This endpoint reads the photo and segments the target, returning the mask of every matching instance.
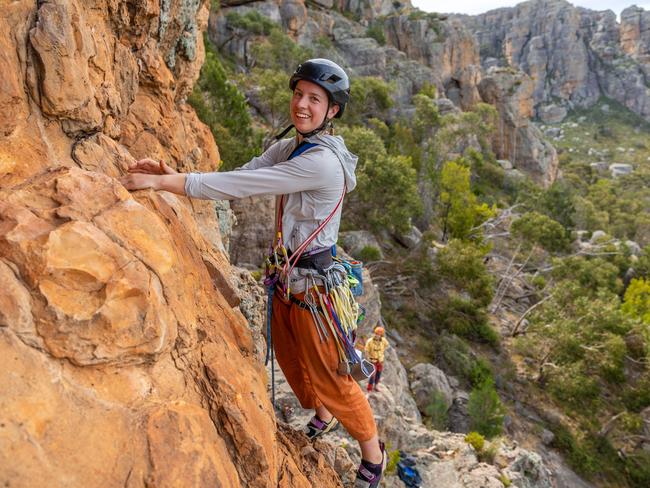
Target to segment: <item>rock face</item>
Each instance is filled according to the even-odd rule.
[[[481,48],[481,57],[485,66],[496,61],[501,66],[508,66],[522,70],[530,76],[534,83],[533,96],[536,116],[549,122],[560,120],[570,108],[591,106],[602,96],[614,99],[650,121],[650,95],[647,91],[647,80],[650,73],[650,38],[649,31],[650,13],[638,7],[630,7],[622,12],[620,25],[611,10],[601,12],[575,7],[565,0],[531,0],[510,8],[497,9],[474,17],[462,16],[462,21],[475,35]]]
[[[259,361],[260,335],[254,339],[242,313],[212,204],[149,191],[130,194],[114,178],[124,173],[128,163],[145,156],[163,159],[178,169],[203,171],[214,168],[219,154],[211,135],[184,100],[197,76],[204,56],[200,33],[206,26],[208,2],[197,0],[149,0],[5,2],[0,13],[0,104],[0,368],[0,481],[3,486],[87,487],[100,485],[108,487],[182,486],[187,487],[223,486],[274,487],[340,486],[340,480],[321,454],[305,455],[294,435],[278,430],[266,390],[266,375]],[[254,323],[253,303],[241,302],[242,309]]]
[[[539,183],[546,186],[550,185],[556,178],[559,164],[557,153],[554,147],[543,139],[540,131],[530,120],[532,113],[532,96],[533,84],[528,76],[523,73],[507,68],[501,68],[493,67],[488,70],[486,75],[479,85],[480,94],[485,101],[495,105],[499,111],[498,129],[493,139],[493,150],[499,158],[506,159],[517,169],[524,172],[532,177]]]
[[[232,201],[231,206],[237,220],[237,225],[234,226],[231,239],[232,243],[230,252],[231,262],[250,269],[257,269],[263,264],[266,253],[271,244],[275,219],[275,197],[268,196],[253,197]]]

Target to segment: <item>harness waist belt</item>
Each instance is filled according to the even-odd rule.
[[[299,299],[292,295],[290,297],[290,301],[293,303],[306,310],[310,309],[309,305],[305,302]],[[322,309],[319,304],[316,308],[319,313],[322,313]]]
[[[333,264],[331,250],[332,249],[328,248],[320,252],[310,255],[304,255],[299,258],[295,265],[296,268],[320,270],[323,270],[329,267]]]

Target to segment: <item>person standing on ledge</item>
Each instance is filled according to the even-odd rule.
[[[329,269],[333,262],[331,251],[337,240],[344,194],[356,186],[355,170],[357,158],[348,151],[342,138],[332,134],[331,119],[342,116],[350,95],[348,76],[340,66],[328,59],[312,59],[300,64],[290,79],[289,87],[293,92],[289,107],[292,124],[279,137],[283,136],[294,126],[297,133],[296,137],[278,141],[262,154],[234,171],[206,173],[178,173],[162,162],[146,159],[138,161],[120,181],[129,191],[148,188],[168,191],[195,198],[218,200],[231,200],[257,195],[276,195],[276,245],[285,233],[289,250],[300,250],[286,276],[287,293],[280,293],[277,288],[272,298],[271,330],[276,357],[287,379],[303,408],[315,410],[315,414],[305,428],[308,438],[313,439],[337,428],[339,421],[359,443],[362,457],[354,488],[377,488],[386,465],[386,455],[383,443],[379,441],[373,413],[359,385],[349,374],[342,374],[339,367],[341,346],[334,333],[323,340],[322,329],[323,309],[313,304],[312,290],[323,290],[325,283],[314,278],[313,270]],[[288,251],[287,261],[291,262],[292,253]]]
[[[368,360],[374,364],[375,371],[368,379],[367,391],[370,392],[374,390],[379,391],[378,387],[383,369],[384,357],[385,351],[390,345],[384,337],[385,329],[378,325],[374,330],[374,335],[366,343],[365,349]]]

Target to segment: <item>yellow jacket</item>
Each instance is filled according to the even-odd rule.
[[[382,336],[380,340],[376,340],[375,337],[371,337],[366,343],[365,349],[368,359],[372,361],[376,361],[383,362],[385,350],[389,347],[389,342]]]

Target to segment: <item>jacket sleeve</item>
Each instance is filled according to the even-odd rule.
[[[280,160],[279,156],[283,148],[282,142],[278,142],[269,147],[266,151],[259,156],[253,158],[249,162],[234,170],[234,171],[247,170],[253,170],[265,167],[271,166]]]
[[[188,196],[201,199],[222,200],[230,200],[265,194],[274,195],[288,194],[328,187],[337,184],[337,175],[343,171],[336,155],[329,149],[324,147],[319,147],[310,150],[291,160],[278,163],[271,166],[265,166],[252,169],[248,167],[236,171],[207,173],[191,173],[186,176],[185,191]]]

